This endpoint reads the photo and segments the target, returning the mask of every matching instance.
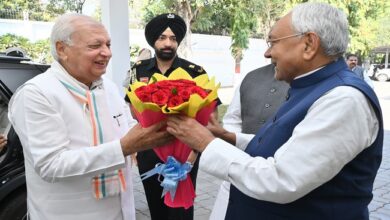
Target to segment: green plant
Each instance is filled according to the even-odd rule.
[[[4,35],[0,36],[0,51],[4,51],[9,48],[12,47],[19,47],[25,50],[27,54],[28,57],[34,62],[46,64],[51,63],[53,60],[50,53],[50,44],[49,39],[41,40],[39,40],[33,43],[28,40],[27,38],[8,33]]]

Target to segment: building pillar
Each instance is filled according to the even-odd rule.
[[[102,22],[108,31],[111,38],[111,46],[112,56],[111,60],[107,69],[106,76],[113,80],[118,87],[122,95],[124,95],[124,91],[122,83],[126,76],[127,71],[130,69],[130,62],[129,39],[129,29],[128,0],[101,0]]]

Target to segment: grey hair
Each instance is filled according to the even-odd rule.
[[[299,33],[314,32],[319,36],[322,48],[327,56],[332,56],[339,57],[344,54],[348,46],[349,39],[348,22],[345,13],[338,9],[326,3],[312,3],[305,3],[297,5],[291,12],[292,26],[294,30]]]
[[[56,48],[56,43],[59,42],[63,42],[67,44],[68,45],[72,45],[72,35],[76,30],[75,20],[76,21],[82,19],[88,22],[90,22],[96,24],[100,24],[99,22],[88,16],[80,14],[74,13],[67,13],[69,14],[60,15],[62,16],[58,17],[52,29],[51,34],[50,40],[51,48],[51,53],[53,57],[57,62],[58,60],[58,54]]]

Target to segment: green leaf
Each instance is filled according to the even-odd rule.
[[[171,91],[171,92],[173,95],[177,95],[178,93],[178,92],[177,88],[173,88]]]

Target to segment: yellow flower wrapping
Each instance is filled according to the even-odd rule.
[[[128,91],[127,94],[133,107],[140,113],[147,109],[151,110],[156,112],[161,111],[165,114],[176,114],[180,113],[188,116],[194,118],[199,110],[206,106],[207,106],[217,99],[218,96],[217,91],[220,87],[220,83],[216,84],[213,76],[210,80],[207,75],[208,74],[203,74],[197,77],[192,78],[188,72],[181,68],[177,68],[167,77],[159,73],[155,73],[151,78],[148,83],[142,82],[137,81],[131,85],[130,84],[131,91]],[[210,91],[208,95],[204,99],[197,94],[192,94],[188,101],[174,107],[169,107],[165,105],[161,107],[154,103],[150,102],[143,102],[139,99],[135,93],[135,90],[139,87],[154,83],[158,81],[169,80],[177,80],[180,79],[184,79],[194,81],[196,85],[206,90]]]

